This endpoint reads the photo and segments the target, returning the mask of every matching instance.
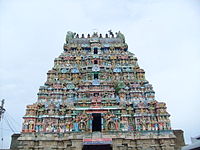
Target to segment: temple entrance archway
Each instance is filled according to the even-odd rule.
[[[101,132],[101,114],[99,113],[96,113],[92,114],[93,119],[92,122],[92,132],[97,132],[97,131]]]
[[[112,146],[108,144],[109,145],[84,145],[82,150],[112,150]]]

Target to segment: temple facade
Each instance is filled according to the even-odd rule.
[[[136,56],[128,50],[128,46],[125,42],[125,36],[120,32],[113,34],[111,31],[103,37],[102,34],[94,33],[86,36],[82,34],[81,36],[72,32],[67,33],[63,51],[60,56],[55,59],[53,68],[48,71],[47,75],[47,79],[43,86],[40,86],[37,101],[33,104],[27,106],[23,124],[22,133],[18,139],[19,143],[18,149],[23,150],[31,149],[32,150],[48,150],[52,149],[63,150],[119,150],[174,150],[176,138],[170,124],[169,114],[166,109],[166,103],[155,100],[155,93],[152,86],[145,78],[145,71],[139,67]]]

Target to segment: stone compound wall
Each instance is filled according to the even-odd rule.
[[[95,132],[93,133],[87,133],[83,134],[77,133],[53,134],[31,133],[21,134],[21,135],[18,139],[18,146],[17,150],[71,150],[82,150],[83,146],[83,139],[86,138],[96,139],[101,138],[112,138],[112,145],[111,145],[113,150],[176,150],[180,149],[180,144],[176,142],[176,137],[172,134],[168,135],[160,134],[144,135],[140,135],[133,133],[128,132],[123,134],[119,132],[107,133]],[[180,140],[180,136],[179,136],[179,142]]]
[[[185,146],[184,136],[183,135],[183,131],[181,130],[173,130],[174,135],[176,136],[175,143],[175,149],[177,150],[181,150],[182,147]]]

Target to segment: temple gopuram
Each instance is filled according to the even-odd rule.
[[[39,89],[37,102],[27,106],[26,113],[23,118],[24,119],[22,131],[18,139],[18,149],[21,150],[106,150],[176,150],[176,136],[171,128],[170,119],[170,115],[167,111],[166,103],[157,101],[155,97],[155,93],[152,86],[145,78],[145,71],[139,67],[136,56],[128,50],[128,46],[125,42],[125,37],[120,31],[115,34],[111,31],[104,36],[95,32],[91,35],[81,35],[68,31],[66,37],[66,42],[64,45],[64,50],[59,57],[54,60],[54,67],[47,72],[47,80]]]

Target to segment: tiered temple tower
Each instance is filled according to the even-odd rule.
[[[19,139],[20,144],[19,149],[23,150],[28,149],[46,150],[48,149],[71,150],[89,150],[93,149],[116,150],[159,150],[163,149],[170,150],[174,150],[175,145],[174,142],[175,137],[170,125],[169,114],[166,110],[166,104],[163,102],[158,102],[155,98],[155,93],[152,86],[145,78],[145,71],[138,66],[137,59],[134,54],[128,51],[128,46],[125,42],[125,37],[121,32],[117,32],[115,36],[110,30],[104,37],[100,34],[94,33],[90,37],[89,33],[86,37],[82,34],[81,36],[72,32],[68,32],[66,36],[66,42],[64,45],[64,51],[59,57],[55,59],[53,68],[47,72],[47,81],[39,89],[37,102],[27,106],[23,124],[22,134]]]

